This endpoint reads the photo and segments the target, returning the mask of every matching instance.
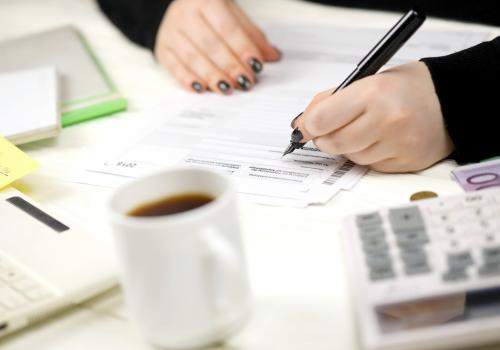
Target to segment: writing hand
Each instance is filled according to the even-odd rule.
[[[356,163],[369,166],[375,170],[386,172],[403,172],[420,170],[428,167],[447,156],[453,151],[454,147],[445,127],[440,105],[429,71],[424,63],[415,62],[387,70],[383,72],[360,80],[330,96],[325,93],[320,94],[306,109],[300,118],[296,119],[294,126],[299,128],[304,136],[303,141],[312,140],[320,150],[332,154],[342,154]]]

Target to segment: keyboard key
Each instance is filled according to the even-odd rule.
[[[405,208],[398,208],[389,210],[389,220],[395,233],[404,231],[420,229],[424,230],[424,223],[419,207],[407,207]]]
[[[363,240],[363,248],[366,253],[379,252],[383,252],[388,251],[389,247],[384,237],[374,237],[367,239]]]
[[[468,279],[468,275],[464,269],[454,269],[450,268],[451,269],[444,273],[442,277],[443,281],[448,282],[455,282],[462,281]]]
[[[0,319],[2,319],[2,317],[6,315],[8,312],[7,308],[3,306],[0,303]]]
[[[47,289],[43,288],[35,288],[37,289],[33,289],[24,293],[30,300],[35,301],[39,301],[47,298],[51,296],[52,294]]]
[[[386,267],[380,267],[382,268],[378,268],[372,269],[370,271],[370,279],[373,281],[377,281],[391,279],[395,277],[394,269]]]
[[[469,266],[473,265],[473,260],[470,252],[468,251],[463,251],[465,252],[452,253],[448,254],[447,259],[448,265],[451,271],[452,270],[460,270],[465,269]]]
[[[24,278],[25,276],[23,273],[17,270],[13,269],[7,269],[9,270],[4,270],[0,271],[0,279],[10,284],[16,281],[18,281]]]
[[[6,308],[9,309],[13,309],[22,307],[28,304],[28,300],[21,294],[9,288],[3,288],[0,292],[0,304]]]
[[[9,263],[7,263],[7,261],[3,259],[0,259],[0,271],[8,269],[12,268],[11,267]]]
[[[40,287],[40,284],[34,280],[30,278],[25,278],[11,284],[12,287],[19,291],[23,292],[38,288]]]
[[[381,227],[364,227],[359,229],[359,232],[361,239],[369,239],[375,237],[382,237],[382,239],[385,235],[385,230]]]
[[[382,222],[382,218],[380,214],[377,212],[373,212],[373,213],[358,215],[356,217],[356,221],[357,225],[360,229],[362,227],[375,226],[381,226]]]

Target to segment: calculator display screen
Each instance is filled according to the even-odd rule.
[[[395,304],[380,306],[376,308],[376,314],[380,329],[382,333],[395,333],[414,329],[418,329],[481,319],[496,317],[500,317],[500,287],[498,288],[461,293]]]

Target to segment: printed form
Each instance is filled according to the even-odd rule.
[[[308,143],[304,148],[282,158],[282,153],[290,141],[290,121],[305,108],[314,94],[339,84],[351,71],[362,56],[376,41],[379,36],[370,31],[339,29],[339,36],[331,37],[322,33],[334,31],[338,29],[305,28],[297,32],[297,28],[275,27],[268,30],[269,36],[283,48],[284,56],[281,62],[267,65],[259,77],[259,82],[250,93],[237,92],[229,97],[206,93],[199,95],[180,91],[171,94],[146,113],[158,122],[142,136],[101,159],[88,165],[80,181],[100,184],[115,185],[167,166],[186,165],[208,168],[228,174],[236,180],[238,192],[256,202],[271,205],[304,206],[315,203],[325,203],[340,190],[349,190],[364,175],[366,168],[354,164],[343,157],[328,155],[316,149],[313,143]],[[405,62],[425,56],[443,55],[484,40],[484,33],[469,34],[464,41],[464,33],[449,33],[415,36],[416,42],[394,60]],[[356,39],[348,45],[344,42],[346,35]],[[373,37],[373,42],[367,43],[367,37]]]

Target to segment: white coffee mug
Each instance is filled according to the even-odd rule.
[[[248,316],[250,308],[250,295],[237,213],[235,188],[226,176],[208,170],[193,168],[172,168],[130,182],[117,190],[110,200],[109,207],[117,254],[120,278],[131,316],[147,340],[154,345],[166,348],[185,349],[201,347],[221,341],[241,327]],[[184,193],[203,193],[213,196],[214,200],[200,207],[177,214],[151,217],[133,217],[126,214],[144,203],[152,202],[169,196]]]

